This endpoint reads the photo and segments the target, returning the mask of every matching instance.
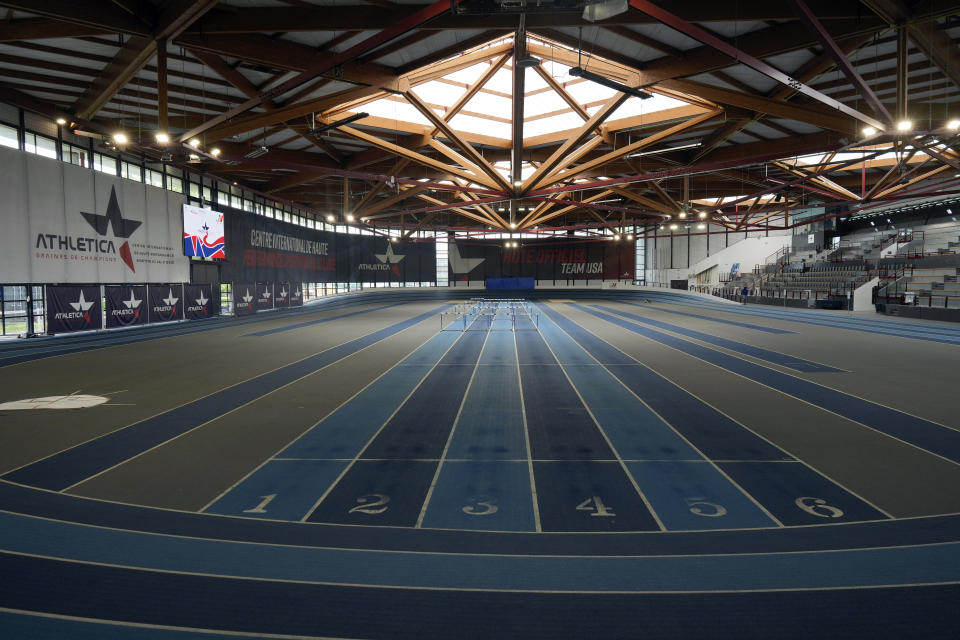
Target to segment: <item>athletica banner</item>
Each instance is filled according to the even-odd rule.
[[[5,282],[30,283],[139,283],[189,280],[189,259],[183,255],[181,210],[186,198],[181,194],[33,154],[0,147],[0,191],[3,195],[3,232],[0,236],[0,272]]]
[[[257,286],[254,284],[233,284],[234,313],[238,316],[245,315],[250,315],[256,312],[256,306]]]
[[[100,286],[46,286],[47,315],[47,333],[51,335],[60,333],[101,329],[102,325]]]
[[[346,245],[351,268],[348,279],[352,282],[396,283],[401,282],[433,282],[436,278],[436,246],[434,242],[392,241],[384,237],[360,236],[341,236],[337,238],[339,243]],[[338,255],[344,254],[338,248]]]
[[[291,283],[290,298],[289,306],[294,307],[299,307],[303,306],[303,291],[301,283]]]
[[[272,283],[258,283],[256,288],[257,294],[256,307],[256,311],[272,309],[274,305],[273,302],[273,287]]]
[[[147,301],[147,286],[105,286],[106,308],[106,328],[141,325],[146,324],[148,320]]]
[[[504,242],[478,241],[456,241],[448,244],[448,258],[451,279],[476,281],[491,278],[504,278],[527,277],[543,280],[612,280],[633,278],[635,258],[635,245],[633,241],[526,240],[517,248],[506,248]]]
[[[149,322],[163,322],[183,319],[183,284],[174,284],[152,285],[148,286],[149,312]]]
[[[184,288],[184,315],[186,319],[191,320],[203,319],[208,318],[214,315],[217,303],[212,294],[212,284],[187,284]]]
[[[274,308],[286,308],[290,306],[290,283],[276,283],[273,288],[274,294]]]

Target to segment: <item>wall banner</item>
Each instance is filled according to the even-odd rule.
[[[391,242],[388,238],[367,236],[338,235],[338,242],[347,243],[351,270],[347,279],[351,282],[397,283],[404,282],[431,282],[436,280],[436,244],[432,241],[427,242],[399,241]]]
[[[274,297],[274,308],[288,308],[290,305],[290,290],[291,288],[289,283],[277,283],[273,285]]]
[[[189,263],[183,252],[181,210],[186,199],[183,195],[130,180],[13,149],[0,148],[0,193],[4,194],[0,205],[4,226],[0,239],[0,271],[7,282],[34,283],[137,283],[189,280]]]
[[[436,250],[434,242],[389,242],[388,238],[321,231],[233,209],[225,209],[227,258],[221,265],[220,278],[226,282],[391,282],[433,282],[436,276]]]
[[[221,279],[226,282],[283,282],[287,281],[332,282],[337,280],[337,262],[334,252],[335,233],[312,229],[233,209],[225,209],[227,259],[221,265]]]
[[[102,324],[100,286],[46,286],[47,314],[47,333],[51,335],[60,333],[102,329]]]
[[[273,283],[258,283],[256,289],[257,293],[256,308],[257,311],[272,309],[274,307],[273,294]]]
[[[459,240],[449,244],[450,279],[459,280],[484,280],[488,278],[511,278],[524,277],[545,280],[612,280],[633,279],[635,258],[635,243],[631,241],[615,241],[551,240],[526,240],[517,248],[505,248],[501,242]]]
[[[106,308],[106,328],[112,328],[147,324],[148,319],[147,300],[147,286],[105,286]]]
[[[299,307],[303,306],[303,291],[301,283],[291,283],[290,298],[290,307]]]
[[[189,320],[205,319],[213,316],[216,302],[213,298],[211,284],[189,284],[184,286],[184,317]]]
[[[256,312],[256,302],[257,288],[255,284],[233,284],[234,312],[236,316],[250,315]]]
[[[153,285],[148,286],[149,311],[149,323],[180,320],[183,318],[183,284],[175,284]]]

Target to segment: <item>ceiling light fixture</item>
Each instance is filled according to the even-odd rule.
[[[674,151],[693,148],[697,148],[702,146],[702,142],[696,142],[692,143],[654,150],[644,151],[626,155],[624,158],[630,158],[667,153]]]
[[[210,155],[217,157],[221,154],[221,150],[217,147],[215,147],[210,150]]]
[[[67,122],[65,118],[60,117],[56,119],[56,124],[61,126],[66,124]]]
[[[335,221],[335,217],[331,214],[328,214],[326,217],[326,221],[329,223],[333,223]]]
[[[244,157],[250,159],[261,157],[269,152],[269,148],[265,145],[261,145],[245,154]]]
[[[580,67],[574,67],[569,70],[569,75],[586,79],[611,89],[636,97],[643,99],[653,98],[652,94],[643,91],[637,88],[626,85],[605,77],[601,75],[590,72]]]
[[[874,127],[870,126],[866,126],[862,131],[865,137],[871,137],[877,134],[878,130]]]
[[[960,120],[954,119],[949,121],[946,125],[947,129],[955,131],[960,129]]]
[[[912,121],[906,120],[902,120],[897,123],[897,130],[903,132],[910,131],[913,127]]]
[[[582,18],[587,21],[592,22],[602,21],[625,12],[628,10],[628,0],[585,0]]]
[[[168,144],[170,140],[169,135],[165,132],[161,132],[159,131],[155,133],[155,139],[157,143],[163,145]]]
[[[128,139],[126,135],[122,132],[118,132],[113,135],[113,140],[116,144],[120,145],[124,145],[128,143]]]
[[[195,149],[199,147],[201,143],[199,139],[198,138],[194,138],[189,141],[189,145]]]
[[[347,214],[346,216],[346,220],[349,222],[353,222],[355,219],[355,217],[351,214]]]

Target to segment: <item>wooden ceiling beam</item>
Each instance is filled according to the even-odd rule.
[[[94,80],[89,89],[77,102],[74,109],[78,117],[85,119],[90,118],[142,69],[156,54],[158,43],[164,43],[175,38],[189,25],[218,4],[218,0],[176,0],[165,5],[154,30],[148,37],[133,36],[122,46],[113,59],[102,71],[99,77]]]
[[[432,123],[435,128],[431,135],[435,136],[439,134],[447,138],[463,151],[470,164],[477,169],[480,175],[485,175],[490,179],[501,189],[505,191],[511,190],[511,186],[495,168],[452,128],[447,124],[448,118],[442,118],[431,108],[422,101],[412,88],[408,88],[403,94],[404,98]]]
[[[678,133],[695,127],[722,114],[722,111],[715,111],[701,114],[685,121],[602,155],[587,161],[562,173],[550,175],[549,183],[571,179],[584,173],[594,168],[623,157],[655,144]]]
[[[802,122],[826,129],[851,134],[858,130],[854,119],[824,108],[794,105],[782,101],[688,80],[667,80],[660,83],[665,86],[686,92],[694,92],[718,103],[744,108],[771,116]]]
[[[348,135],[368,143],[391,153],[451,175],[463,178],[469,182],[477,183],[492,189],[497,189],[491,180],[478,176],[473,175],[450,166],[446,163],[394,144],[381,139],[354,128],[342,125],[339,130]]]
[[[104,30],[109,33],[122,33],[146,37],[151,36],[155,30],[150,15],[147,20],[143,20],[107,3],[77,2],[73,0],[2,0],[0,5],[63,22]]]
[[[620,106],[630,97],[623,93],[617,92],[578,130],[557,148],[536,170],[533,174],[524,181],[521,190],[526,191],[536,187],[543,179],[547,175],[555,169],[570,166],[567,157],[572,149],[583,142],[588,135],[601,124]]]

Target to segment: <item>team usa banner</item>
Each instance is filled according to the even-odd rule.
[[[460,241],[448,244],[448,257],[451,279],[476,281],[491,278],[509,278],[526,277],[541,280],[607,280],[632,279],[634,274],[635,252],[635,242],[609,240],[597,241],[560,240],[545,239],[524,241],[519,248],[505,248],[502,242],[476,241]]]
[[[254,314],[257,309],[256,305],[257,287],[255,284],[234,284],[233,291],[234,312],[236,316],[250,315]]]
[[[152,285],[148,287],[149,309],[149,322],[163,322],[179,320],[183,319],[183,284],[169,284],[167,285]]]
[[[46,286],[47,312],[47,333],[51,335],[61,333],[102,329],[102,317],[101,312],[102,306],[99,286]]]
[[[184,317],[189,320],[194,320],[205,319],[214,315],[213,310],[219,306],[217,301],[213,299],[211,284],[189,284],[184,286]]]
[[[147,305],[147,286],[112,286],[108,285],[104,288],[106,301],[106,328],[112,328],[142,325],[147,323],[148,318]]]

